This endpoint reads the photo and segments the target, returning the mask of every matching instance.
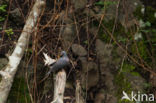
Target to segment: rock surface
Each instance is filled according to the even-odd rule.
[[[96,86],[99,80],[99,74],[97,69],[93,69],[85,73],[82,73],[81,76],[81,82],[83,86],[82,87],[88,90],[92,87]]]
[[[4,67],[8,62],[7,58],[0,58],[0,70],[4,68]]]
[[[74,6],[75,11],[79,9],[81,9],[85,7],[86,6],[88,1],[86,0],[71,0],[71,1]]]
[[[64,27],[63,25],[60,29],[60,33],[62,38],[63,43],[61,44],[63,44],[63,48],[66,50],[69,49],[69,46],[70,48],[74,40],[76,35],[74,34],[76,34],[75,29],[75,27],[73,23],[73,20],[71,19],[72,17],[71,18],[66,16],[64,11],[62,11],[61,15],[62,15],[59,19],[60,22],[64,22],[62,23],[66,25]]]
[[[82,71],[80,72],[81,78],[81,84],[83,84],[83,88],[86,88],[87,86],[87,89],[91,89],[89,88],[96,86],[99,80],[99,76],[98,67],[96,63],[91,61],[87,61],[87,58],[85,57],[80,57],[79,59],[81,63],[82,67]]]
[[[87,54],[87,50],[86,52],[85,48],[78,44],[73,44],[72,46],[72,50],[75,55],[82,56],[86,56]]]
[[[116,89],[114,88],[116,88],[114,84],[113,85],[114,77],[114,76],[111,71],[112,53],[111,55],[113,47],[111,44],[106,44],[100,40],[98,38],[96,41],[96,48],[97,58],[99,62],[101,75],[101,83],[104,83],[107,89],[107,94],[106,92],[107,98],[105,100],[106,103],[116,103],[117,101],[117,99],[115,95]]]
[[[127,77],[128,81],[130,82],[131,86],[133,89],[134,90],[139,91],[143,91],[145,87],[145,85],[142,85],[146,83],[144,78],[143,78],[140,76],[135,76],[129,73],[127,73],[126,72],[125,77]]]

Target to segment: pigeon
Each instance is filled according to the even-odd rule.
[[[66,52],[64,51],[61,52],[61,56],[58,60],[57,59],[55,63],[54,61],[54,63],[50,65],[50,69],[46,75],[47,76],[48,76],[52,73],[50,72],[54,72],[57,71],[63,68],[68,65],[69,65],[69,59]]]

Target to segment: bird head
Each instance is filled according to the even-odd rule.
[[[66,52],[64,51],[61,52],[61,57],[66,56],[67,56]]]

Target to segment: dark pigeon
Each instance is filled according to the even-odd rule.
[[[54,63],[50,66],[50,68],[49,72],[45,75],[49,76],[51,72],[54,72],[59,70],[63,68],[68,65],[69,65],[69,59],[66,52],[64,51],[61,52],[61,57]]]

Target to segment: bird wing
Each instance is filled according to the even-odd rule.
[[[61,69],[67,65],[68,65],[68,62],[66,58],[61,58],[57,60],[50,68],[51,73],[53,71],[55,71]]]
[[[48,66],[56,62],[56,59],[49,58],[51,57],[49,56],[45,53],[43,52],[44,57],[44,61],[45,65],[49,65]]]

